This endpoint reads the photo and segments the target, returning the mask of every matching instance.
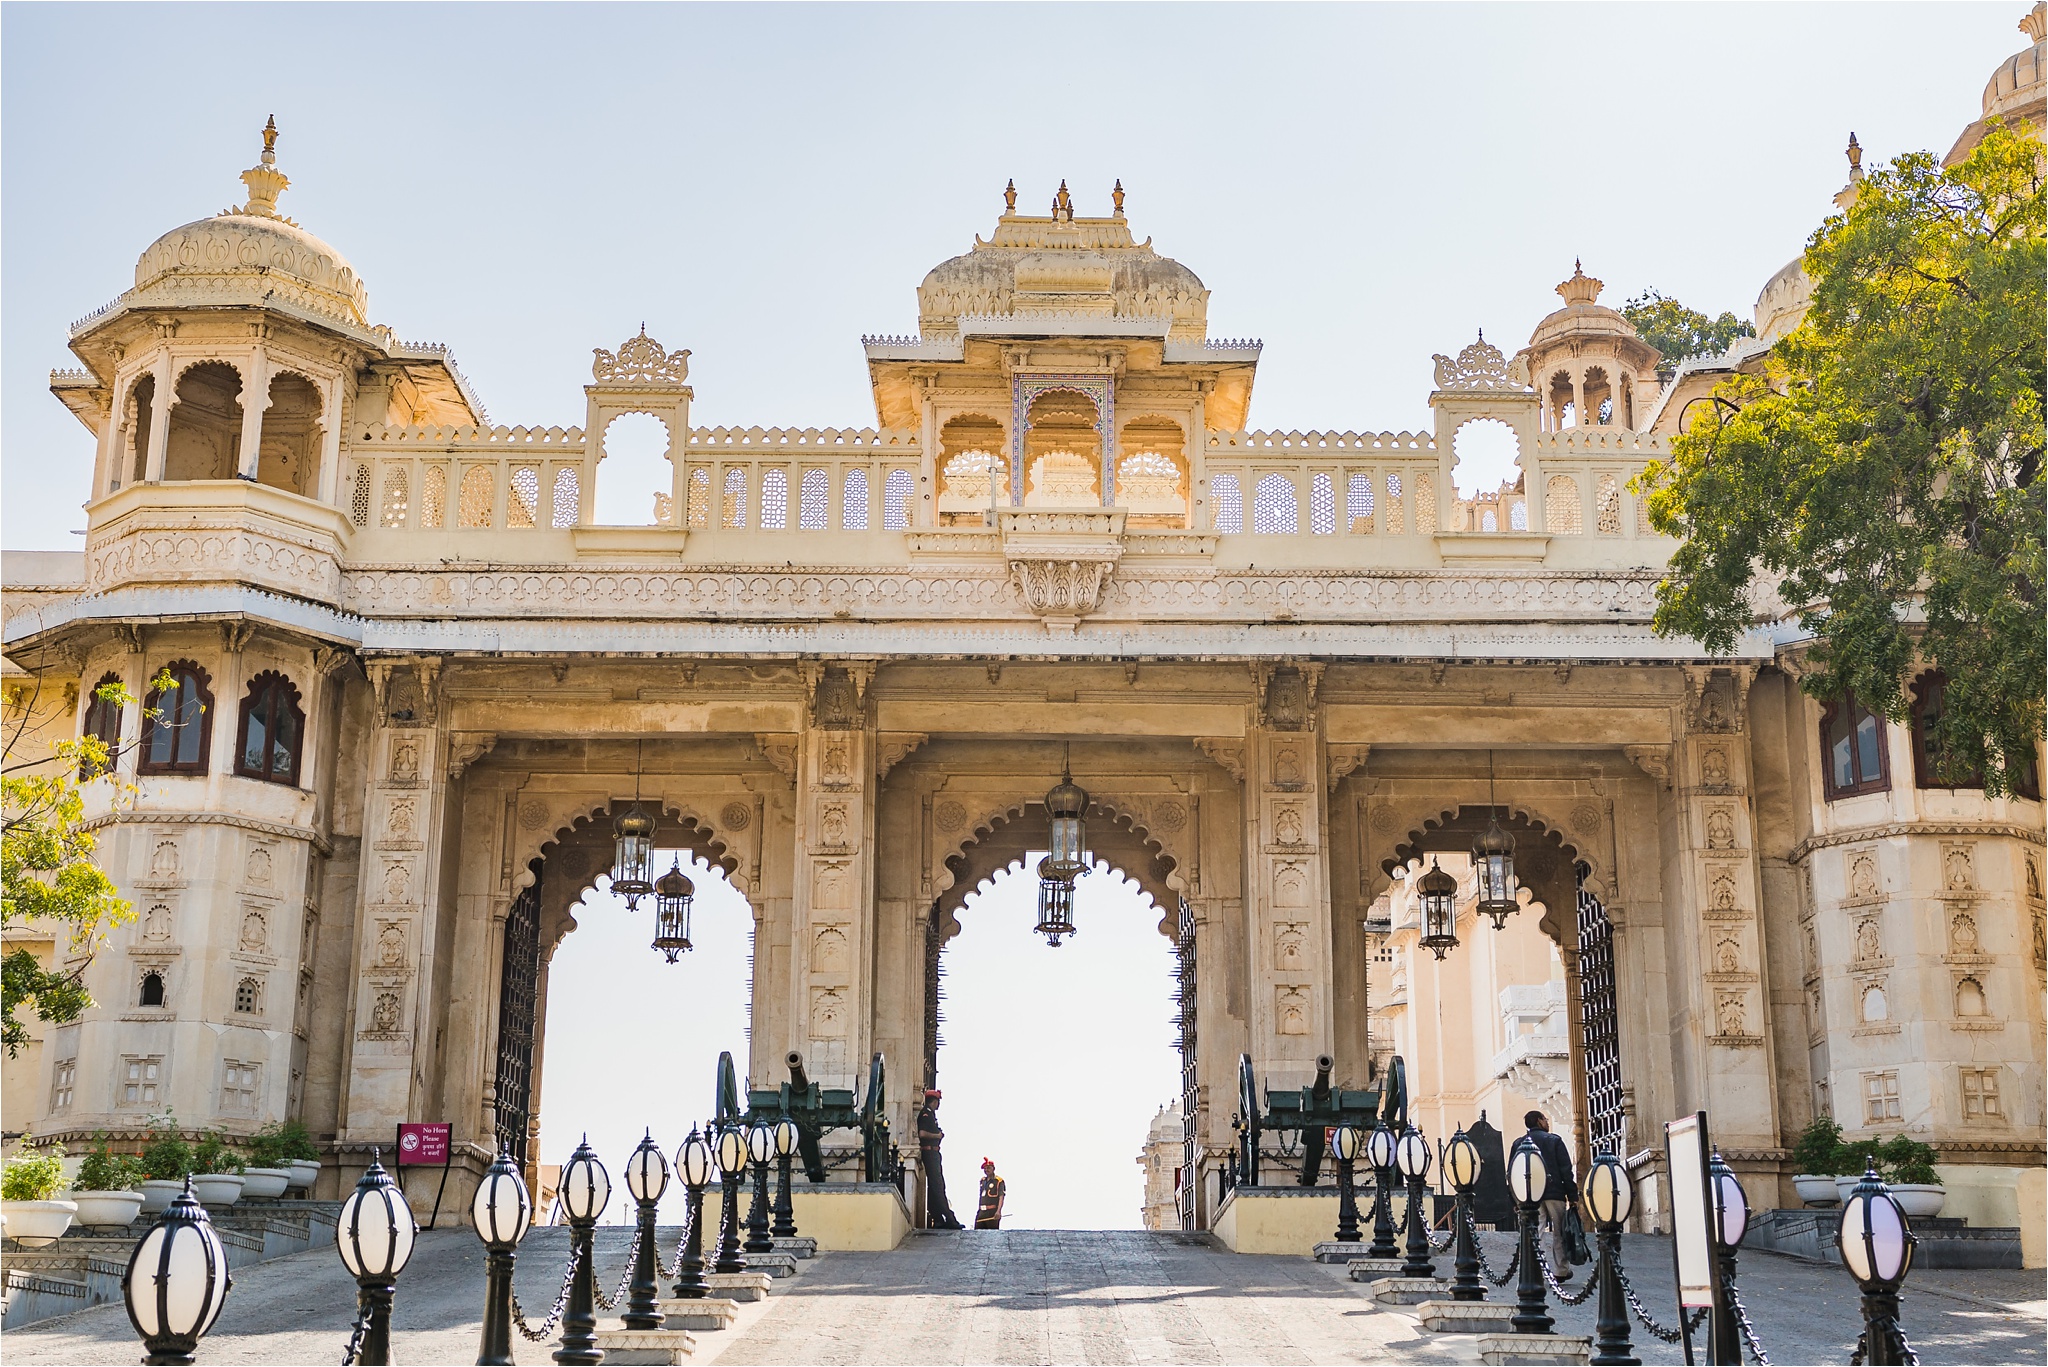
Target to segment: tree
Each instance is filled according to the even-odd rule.
[[[2044,368],[2044,200],[2039,143],[1996,127],[1968,158],[1945,171],[1930,153],[1908,153],[1864,179],[1847,213],[1828,218],[1812,237],[1803,260],[1813,288],[1805,321],[1776,345],[1763,375],[1737,376],[1698,404],[1668,463],[1651,464],[1639,479],[1655,529],[1684,540],[1658,590],[1657,631],[1692,636],[1723,654],[1758,617],[1753,594],[1771,587],[1814,639],[1805,689],[1821,698],[1849,693],[1896,721],[1908,716],[1907,682],[1928,664],[1947,674],[1946,706],[1932,734],[1946,780],[1981,772],[1990,792],[2010,791],[2032,761],[2044,722]]]
[[[1755,336],[1754,327],[1727,310],[1713,320],[1650,287],[1644,294],[1628,300],[1621,311],[1635,328],[1640,338],[1662,353],[1661,372],[1690,357],[1720,355],[1738,338]]]
[[[0,770],[0,930],[42,923],[82,960],[69,969],[45,968],[30,949],[17,945],[0,954],[0,1041],[11,1058],[31,1037],[17,1010],[26,1008],[47,1023],[75,1021],[93,1003],[82,982],[84,969],[110,929],[132,918],[132,908],[94,858],[98,838],[84,827],[85,803],[80,774],[106,776],[92,780],[113,785],[117,805],[133,794],[115,771],[119,756],[102,740],[90,736],[57,740],[39,755],[34,734],[38,721],[49,722],[40,673],[10,689],[9,702],[16,714],[6,742],[4,770]],[[97,689],[95,695],[119,707],[134,700],[124,686],[112,682]],[[151,683],[156,689],[176,686],[166,673]],[[161,708],[150,716],[162,721]]]

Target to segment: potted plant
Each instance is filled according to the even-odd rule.
[[[1909,1218],[1927,1218],[1937,1216],[1945,1203],[1945,1190],[1934,1162],[1936,1155],[1931,1146],[1901,1134],[1882,1144],[1879,1151],[1887,1181],[1901,1208]]]
[[[288,1169],[291,1174],[288,1185],[293,1189],[306,1190],[312,1187],[320,1168],[319,1151],[303,1121],[295,1119],[264,1126],[252,1139],[252,1149],[257,1160],[265,1166]]]
[[[283,1195],[294,1176],[279,1125],[271,1124],[259,1129],[249,1140],[249,1165],[242,1170],[245,1181],[242,1199],[274,1199]]]
[[[72,1201],[55,1199],[64,1182],[63,1169],[64,1150],[60,1144],[37,1150],[25,1150],[5,1163],[4,1170],[0,1170],[0,1215],[4,1215],[7,1235],[26,1247],[40,1247],[55,1242],[69,1226],[79,1207]]]
[[[1877,1137],[1842,1144],[1837,1151],[1835,1184],[1840,1201],[1845,1206],[1856,1185],[1861,1181],[1866,1170],[1875,1168],[1882,1177],[1887,1169],[1881,1153],[1882,1143]]]
[[[244,1163],[221,1130],[213,1130],[205,1134],[193,1150],[193,1193],[205,1205],[231,1205],[240,1200],[245,1186]]]
[[[1838,1151],[1843,1147],[1840,1126],[1831,1115],[1818,1115],[1800,1134],[1791,1155],[1796,1172],[1792,1179],[1797,1194],[1805,1206],[1829,1206],[1838,1201],[1835,1178],[1838,1173]]]
[[[95,1143],[74,1174],[70,1198],[78,1207],[77,1220],[80,1225],[93,1228],[126,1227],[137,1218],[144,1200],[140,1187],[144,1177],[144,1165],[138,1157],[114,1154],[106,1131],[95,1134]]]
[[[192,1146],[180,1134],[174,1114],[167,1114],[151,1122],[150,1136],[140,1155],[145,1175],[141,1187],[144,1198],[142,1214],[159,1214],[183,1191],[184,1178],[195,1170]]]

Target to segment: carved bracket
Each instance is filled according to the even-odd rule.
[[[456,733],[450,736],[447,775],[450,781],[459,778],[466,768],[494,748],[498,738],[495,733]]]
[[[1672,785],[1672,760],[1671,747],[1667,745],[1627,745],[1622,748],[1629,761],[1668,790]]]
[[[1343,779],[1362,767],[1366,761],[1372,748],[1369,743],[1340,743],[1327,746],[1328,791],[1332,792]]]
[[[754,736],[755,752],[782,774],[792,789],[796,784],[797,761],[797,737],[789,734],[758,733]]]
[[[1104,585],[1122,555],[1124,512],[1120,510],[1004,510],[999,516],[1004,555],[1013,580],[1027,607],[1044,621],[1049,631],[1072,632],[1080,619],[1099,606]]]
[[[1245,775],[1244,744],[1241,738],[1197,738],[1194,743],[1207,757],[1227,770],[1236,779],[1242,781]]]
[[[882,733],[876,737],[875,751],[876,777],[878,782],[885,777],[889,771],[928,740],[927,733]]]

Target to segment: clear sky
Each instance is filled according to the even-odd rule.
[[[92,447],[87,433],[45,390],[70,323],[132,285],[133,262],[161,232],[239,201],[265,115],[278,117],[285,212],[341,250],[369,283],[372,315],[408,339],[448,342],[498,422],[577,424],[592,346],[611,347],[638,327],[693,352],[694,420],[705,425],[872,426],[860,334],[915,330],[915,287],[929,268],[991,231],[1007,178],[1036,212],[1065,177],[1082,213],[1106,213],[1111,182],[1123,179],[1132,226],[1212,288],[1211,333],[1266,341],[1251,421],[1267,428],[1413,429],[1427,424],[1431,352],[1455,352],[1480,327],[1511,349],[1558,300],[1550,291],[1580,256],[1615,304],[1651,285],[1707,311],[1749,313],[1759,289],[1830,209],[1851,128],[1875,161],[1912,148],[1943,151],[1971,118],[1993,65],[2022,47],[2019,0],[1983,4],[1091,6],[7,5],[0,13],[0,356],[4,356],[0,545],[23,549],[77,548]]]

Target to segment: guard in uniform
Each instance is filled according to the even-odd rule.
[[[983,1159],[975,1229],[999,1229],[1006,1191],[1006,1182],[998,1175],[991,1159]]]
[[[924,1108],[919,1113],[917,1122],[921,1161],[926,1183],[927,1228],[958,1230],[964,1228],[950,1206],[942,1167],[941,1150],[944,1133],[937,1121],[936,1110],[942,1098],[941,1092],[935,1089],[926,1091]]]

